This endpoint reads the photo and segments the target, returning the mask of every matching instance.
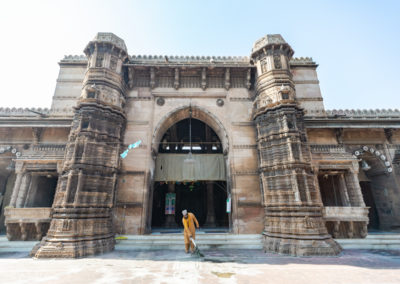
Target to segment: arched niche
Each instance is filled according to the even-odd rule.
[[[154,155],[158,154],[159,144],[163,136],[168,129],[175,124],[181,120],[186,119],[190,117],[189,111],[192,110],[192,118],[197,119],[203,122],[213,129],[219,138],[222,144],[223,152],[226,155],[229,151],[229,142],[227,133],[224,127],[217,117],[209,111],[201,107],[188,105],[186,106],[180,107],[166,114],[160,121],[155,128],[154,133],[152,139],[152,150]]]

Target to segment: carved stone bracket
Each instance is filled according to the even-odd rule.
[[[150,70],[150,87],[152,90],[155,86],[156,85],[155,80],[155,71],[154,67],[151,67]]]
[[[34,144],[38,144],[40,142],[41,136],[43,132],[43,128],[39,127],[32,127],[32,132],[34,143]]]
[[[201,79],[201,86],[203,90],[205,90],[207,85],[206,76],[206,68],[202,68]]]
[[[128,79],[129,77],[128,85],[129,89],[132,89],[134,85],[134,83],[135,69],[133,68],[129,68],[128,71]]]
[[[385,128],[384,130],[385,136],[387,140],[390,144],[393,144],[392,139],[393,134],[394,130],[394,129],[389,128]]]
[[[226,68],[225,73],[225,89],[228,90],[229,90],[231,84],[230,81],[230,68]]]
[[[246,84],[247,89],[250,89],[251,85],[251,70],[249,67],[247,70],[246,77],[246,81],[245,86]]]
[[[179,69],[177,68],[175,68],[174,81],[174,88],[177,89],[178,89],[180,84],[179,83]]]
[[[338,144],[341,145],[343,144],[343,135],[344,133],[343,128],[336,128],[335,131],[336,139]]]

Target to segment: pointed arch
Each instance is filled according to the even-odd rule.
[[[220,140],[222,144],[223,149],[223,153],[226,154],[229,152],[229,141],[228,136],[226,130],[223,125],[216,116],[209,111],[201,107],[192,105],[192,106],[184,106],[175,109],[166,114],[159,122],[155,128],[152,139],[152,149],[154,154],[158,154],[159,144],[163,136],[168,129],[175,124],[181,120],[189,118],[189,111],[190,107],[191,107],[192,111],[192,118],[198,119],[206,124],[214,130]]]

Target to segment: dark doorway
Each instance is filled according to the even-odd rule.
[[[207,222],[208,206],[213,206],[215,214],[215,225],[218,227],[229,227],[229,220],[228,215],[226,212],[226,201],[227,197],[226,186],[226,182],[222,181],[213,182],[213,204],[207,205],[207,190],[206,186],[207,182],[203,181],[197,182],[183,182],[175,183],[176,202],[175,209],[175,227],[182,227],[182,218],[181,211],[185,209],[194,214],[199,222],[199,225],[202,226]],[[164,227],[166,221],[165,208],[166,195],[168,191],[168,184],[164,183],[156,182],[154,188],[152,214],[152,228],[159,228]]]
[[[166,217],[165,212],[165,197],[168,189],[168,185],[164,183],[162,184],[158,182],[156,182],[154,186],[153,198],[152,215],[152,221],[151,225],[153,228],[156,227],[161,227],[164,225]]]
[[[340,191],[340,186],[339,179],[338,175],[327,174],[323,174],[318,176],[319,185],[321,194],[322,201],[324,206],[343,206],[342,197]]]
[[[218,182],[214,182],[214,197],[213,195],[214,202],[214,206],[216,222],[217,226],[222,227],[228,228],[229,226],[229,217],[227,212],[226,211],[227,190],[226,186],[226,182],[222,181],[216,181]]]
[[[365,181],[361,181],[360,184],[361,189],[364,201],[367,207],[371,207],[369,209],[369,215],[368,213],[369,220],[368,229],[371,230],[378,230],[380,224],[378,214],[373,195],[372,191],[371,182]]]
[[[29,194],[25,207],[51,207],[54,200],[58,179],[58,176],[50,175],[35,175],[32,182],[32,190]]]
[[[176,210],[175,219],[176,223],[182,226],[181,222],[182,218],[181,211],[185,209],[193,213],[196,217],[201,227],[205,223],[207,215],[207,209],[206,188],[205,183],[201,182],[196,182],[194,183],[181,183],[175,187],[176,189]]]

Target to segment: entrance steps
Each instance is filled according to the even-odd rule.
[[[184,246],[183,234],[134,235],[121,236],[125,239],[116,240],[115,250],[123,251],[128,250],[182,250]],[[200,233],[196,235],[196,244],[198,244],[200,249],[262,249],[262,236],[257,234],[242,235],[214,233]],[[344,249],[365,249],[388,250],[400,250],[400,233],[371,233],[364,239],[335,239]],[[5,235],[0,235],[0,258],[2,253],[24,253],[28,254],[38,241],[8,241]]]
[[[362,239],[335,239],[342,247],[344,249],[374,249],[385,250],[400,249],[400,233],[369,233],[366,238]]]
[[[131,235],[123,236],[127,239],[118,240],[115,249],[118,250],[180,250],[184,249],[184,240],[183,233],[178,233],[174,234],[144,235]],[[206,233],[196,233],[196,243],[200,249],[262,249],[262,235],[258,234],[240,234],[242,235],[232,234]]]

